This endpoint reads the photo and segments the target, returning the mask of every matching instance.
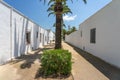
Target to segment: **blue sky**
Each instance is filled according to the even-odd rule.
[[[51,15],[52,16],[48,17],[48,13],[47,10],[49,6],[48,6],[46,2],[45,6],[42,0],[41,2],[38,0],[3,0],[6,2],[10,5],[12,6],[19,11],[41,26],[42,27],[46,29],[52,29],[54,32],[55,27],[54,29],[53,25],[55,21],[55,16]],[[87,4],[84,4],[82,0],[73,0],[73,4],[71,1],[72,0],[69,0],[67,3],[73,13],[74,14],[68,14],[63,17],[66,25],[68,26],[68,25],[72,26],[76,26],[76,28],[78,28],[80,23],[81,23],[89,17],[105,6],[107,4],[113,0],[87,0]]]

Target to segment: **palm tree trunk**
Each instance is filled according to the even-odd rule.
[[[56,26],[55,39],[55,49],[61,49],[61,29],[62,31],[61,27],[62,29],[61,23],[62,25],[62,15],[63,7],[62,2],[57,2],[55,5],[54,10],[56,13]]]
[[[61,44],[61,34],[62,28],[61,23],[62,25],[61,21],[62,23],[62,14],[56,14],[56,30],[55,37],[56,35],[55,39],[56,37],[55,42],[55,49],[60,49],[62,47]]]

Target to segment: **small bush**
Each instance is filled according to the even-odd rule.
[[[71,53],[66,50],[59,49],[57,50],[50,50],[44,51],[42,56],[41,59],[41,64],[43,72],[43,73],[45,76],[52,75],[69,75],[71,72],[71,64],[72,66],[71,59]]]

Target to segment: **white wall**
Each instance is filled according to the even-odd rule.
[[[81,39],[80,40],[79,38],[80,42],[76,42],[75,46],[76,44],[80,44],[76,46],[81,48],[82,50],[84,46],[85,47],[85,51],[89,52],[94,55],[97,56],[102,59],[118,67],[120,67],[120,41],[119,43],[120,39],[120,30],[119,32],[120,28],[120,0],[113,0],[112,2],[92,16],[84,22],[81,25],[80,23],[80,28],[79,32],[80,31],[82,30],[83,34],[82,32],[83,35]],[[90,29],[93,29],[91,28],[96,28],[96,42],[95,44],[91,44],[90,41]],[[74,38],[71,38],[72,42]],[[72,35],[71,37],[73,37]],[[70,35],[69,36],[70,38]]]
[[[44,36],[44,45],[47,45],[48,43],[47,39],[48,35],[48,31],[46,30],[45,29]]]
[[[54,40],[55,40],[55,36],[53,32],[51,31],[49,31],[49,35],[48,42],[49,43]]]
[[[44,29],[42,27],[40,30],[41,35],[40,40],[41,38],[39,47],[41,47],[42,48],[44,44]]]
[[[81,44],[80,37],[80,31],[76,31],[74,32],[68,36],[66,34],[65,39],[68,43],[69,43],[76,46],[76,47],[79,46],[80,42]],[[79,43],[79,44],[78,45],[78,43]]]
[[[12,48],[11,46],[12,50],[12,58],[18,57],[19,56],[25,52],[25,49],[26,45],[25,41],[26,35],[25,37],[26,29],[26,23],[27,25],[26,21],[28,21],[22,16],[16,12],[17,11],[12,10]]]
[[[0,3],[0,63],[4,63],[5,61],[10,59],[10,52],[11,54],[10,45],[10,8],[5,6],[4,5]]]
[[[4,2],[1,2],[0,0],[0,23],[1,27],[0,32],[0,64],[2,64],[6,62],[12,58],[15,58],[27,53],[27,52],[38,49],[39,47],[43,47],[43,45],[47,45],[48,44],[47,39],[48,36],[53,36],[54,34],[49,35],[47,30],[46,30],[42,28],[31,20],[26,17],[22,14],[16,10],[14,9]],[[29,31],[31,33],[30,38],[30,44],[28,45],[26,41],[26,32]],[[41,37],[40,39],[40,33],[42,33]],[[37,36],[38,33],[38,38]],[[41,38],[41,42],[40,41]]]
[[[33,50],[34,50],[38,49],[39,45],[38,47],[39,41],[38,43],[39,35],[39,26],[35,24],[34,23],[33,30],[33,36],[32,40],[33,38],[32,42],[33,40],[33,45],[32,46]]]

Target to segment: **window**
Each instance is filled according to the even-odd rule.
[[[38,38],[38,31],[36,34],[36,38]]]
[[[40,43],[42,38],[42,36],[41,38],[42,33],[40,33]]]
[[[30,32],[26,32],[26,40],[27,44],[30,44]]]
[[[90,43],[96,43],[96,28],[94,28],[90,30]]]

